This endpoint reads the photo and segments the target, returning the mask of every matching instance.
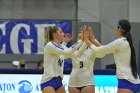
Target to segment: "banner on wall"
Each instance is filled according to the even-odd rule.
[[[6,54],[4,53],[13,54],[41,54],[43,53],[44,43],[44,35],[45,27],[52,25],[52,26],[57,25],[61,27],[64,33],[71,33],[71,22],[69,21],[36,21],[22,20],[18,20],[16,21],[0,21],[0,54]]]

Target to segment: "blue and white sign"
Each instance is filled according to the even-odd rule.
[[[21,75],[17,74],[1,74],[0,77],[0,93],[41,93],[40,85],[40,81],[41,75],[33,75],[29,74],[31,75],[25,74],[19,74]]]
[[[44,41],[44,33],[45,29],[47,26],[52,25],[52,26],[57,25],[61,27],[65,34],[66,33],[71,33],[71,25],[70,21],[61,21],[57,22],[53,21],[35,21],[20,20],[16,21],[0,21],[0,54],[10,53],[13,54],[41,54],[43,53]]]
[[[0,74],[0,93],[43,93],[41,92],[40,83],[42,75],[34,74]],[[63,79],[63,85],[64,85],[66,90],[68,91],[68,85],[69,75],[65,75]]]
[[[40,74],[0,74],[0,93],[42,93],[41,90],[40,86],[40,82],[42,75]],[[117,88],[118,82],[115,75],[95,75],[95,93],[117,93]],[[65,86],[66,93],[68,93],[68,87],[69,75],[64,75],[63,82],[64,88]]]

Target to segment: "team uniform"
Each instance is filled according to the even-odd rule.
[[[74,45],[69,48],[66,49],[62,47],[64,46],[62,45],[58,46],[55,42],[52,41],[52,42],[47,43],[44,49],[44,71],[41,81],[41,89],[44,90],[42,89],[48,86],[49,86],[53,87],[56,90],[62,86],[63,70],[64,59],[64,55],[67,56],[71,55],[74,52],[81,46],[83,42],[80,40],[78,40]],[[59,82],[61,83],[58,83]]]
[[[117,39],[107,45],[102,46],[98,47],[96,47],[96,46],[92,44],[90,47],[95,53],[99,53],[104,54],[114,53],[114,56],[117,69],[116,74],[116,75],[118,79],[118,88],[123,88],[132,90],[135,93],[137,92],[135,91],[140,92],[140,80],[138,76],[138,79],[135,79],[132,74],[130,66],[131,52],[131,50],[128,42],[125,37],[123,37],[118,39]]]
[[[72,64],[73,66],[72,71],[70,75],[69,84],[68,86],[71,87],[75,87],[81,90],[84,87],[90,85],[94,85],[94,78],[93,69],[95,58],[98,57],[103,56],[101,55],[96,55],[92,53],[94,52],[90,49],[86,47],[88,46],[84,43],[83,44],[78,50],[73,53],[70,57],[72,60]]]

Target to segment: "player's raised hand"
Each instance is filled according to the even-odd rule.
[[[84,40],[85,40],[89,38],[89,34],[86,24],[83,28],[83,32]]]
[[[91,41],[96,39],[92,30],[91,26],[88,26],[89,38],[90,42]]]

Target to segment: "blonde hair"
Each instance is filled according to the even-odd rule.
[[[57,26],[49,26],[45,28],[45,43],[47,43],[53,40],[53,34],[57,32],[58,29],[59,31],[59,27]]]

